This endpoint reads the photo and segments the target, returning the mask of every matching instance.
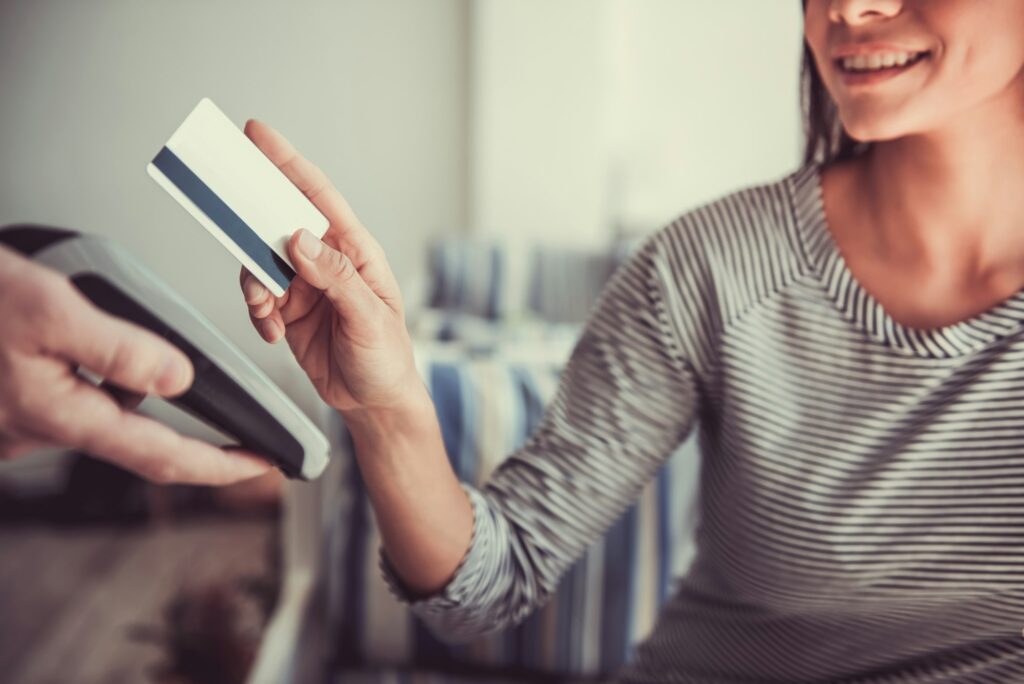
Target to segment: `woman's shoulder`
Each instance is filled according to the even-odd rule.
[[[647,238],[644,248],[658,254],[672,266],[669,271],[680,286],[717,293],[722,301],[728,301],[726,319],[750,307],[792,281],[799,272],[797,210],[802,197],[813,197],[819,167],[814,164],[804,164],[793,170],[762,183],[749,185],[722,195],[683,212]]]
[[[696,232],[710,236],[725,234],[734,235],[783,235],[793,222],[794,204],[801,192],[807,190],[814,184],[819,168],[816,164],[808,163],[760,183],[747,185],[711,199],[680,213],[660,230],[664,233]]]

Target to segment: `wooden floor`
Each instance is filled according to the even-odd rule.
[[[130,528],[61,529],[41,526],[0,526],[0,682],[7,684],[135,684],[152,681],[152,669],[166,657],[157,645],[137,642],[129,634],[140,626],[161,627],[164,606],[183,586],[196,581],[257,575],[265,571],[275,524],[273,520],[238,520],[214,519]]]

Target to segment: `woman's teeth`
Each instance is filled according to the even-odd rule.
[[[899,68],[918,61],[926,52],[902,52],[880,53],[863,54],[843,58],[839,61],[843,69],[847,71],[873,71],[890,68]]]

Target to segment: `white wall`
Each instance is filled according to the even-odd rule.
[[[799,101],[799,73],[803,42],[800,3],[794,0],[615,0],[617,70],[611,80],[615,91],[613,119],[617,205],[614,210],[619,220],[635,230],[655,228],[681,211],[738,188],[772,179],[793,169],[800,162],[802,141]]]
[[[682,211],[725,192],[785,173],[798,163],[801,142],[798,94],[802,25],[797,0],[479,0],[472,3],[471,135],[471,225],[482,233],[575,243],[605,242],[616,224],[637,232],[656,228]]]
[[[687,208],[727,191],[783,173],[799,160],[797,77],[801,27],[797,0],[344,0],[339,2],[174,2],[5,0],[0,9],[0,224],[26,220],[73,227],[115,237],[201,308],[290,392],[310,407],[312,400],[285,347],[268,347],[250,329],[236,284],[237,266],[231,257],[145,175],[144,166],[200,96],[211,96],[238,124],[251,115],[276,125],[331,176],[382,243],[410,298],[427,240],[436,234],[464,231],[575,243],[604,243],[615,225],[650,231]]]
[[[422,247],[428,236],[465,226],[466,0],[349,0],[342,2],[206,2],[198,0],[173,2],[4,0],[0,10],[0,224],[31,220],[113,236],[197,305],[306,407],[312,400],[284,345],[269,348],[251,330],[237,286],[238,264],[145,174],[145,165],[202,95],[211,97],[237,124],[256,116],[278,127],[308,156],[324,168],[384,246],[400,279],[409,281],[422,262]]]
[[[593,239],[595,226],[605,223],[606,209],[608,149],[606,143],[608,82],[605,62],[610,39],[604,0],[474,0],[471,5],[470,119],[471,123],[470,180],[470,224],[473,230],[483,234],[586,243]]]

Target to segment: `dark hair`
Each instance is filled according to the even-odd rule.
[[[804,163],[819,162],[823,164],[852,157],[865,149],[868,145],[852,138],[845,130],[839,116],[838,110],[821,77],[809,46],[805,39],[803,49],[803,59],[801,79],[801,101],[805,139]],[[802,6],[806,11],[806,0],[801,0]]]

